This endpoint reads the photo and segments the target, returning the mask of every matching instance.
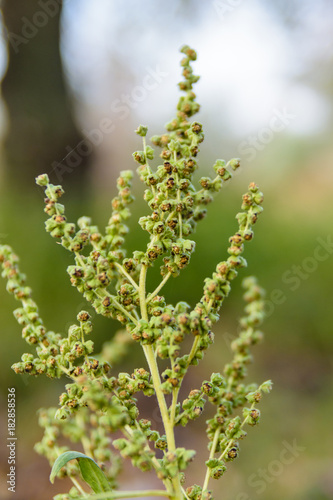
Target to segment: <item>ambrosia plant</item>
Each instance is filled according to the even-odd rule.
[[[146,187],[144,194],[150,212],[138,222],[149,235],[148,247],[127,257],[123,248],[127,229],[125,223],[130,215],[132,171],[122,171],[117,182],[118,194],[112,201],[112,213],[104,234],[85,216],[78,220],[78,228],[67,220],[64,206],[58,202],[64,192],[61,186],[51,184],[46,174],[38,176],[36,183],[45,189],[46,230],[72,254],[75,262],[67,269],[71,282],[100,315],[120,321],[124,328],[106,345],[99,356],[94,354],[91,316],[82,310],[66,335],[47,330],[19,267],[18,258],[8,245],[0,246],[0,259],[8,290],[23,305],[13,312],[23,331],[23,338],[37,353],[23,354],[21,361],[12,366],[17,374],[45,375],[52,379],[64,376],[68,383],[60,397],[60,408],[39,409],[39,421],[45,434],[35,449],[48,459],[52,467],[51,478],[68,476],[74,484],[69,493],[54,496],[55,500],[86,498],[92,500],[143,497],[165,497],[171,500],[212,500],[211,480],[221,478],[229,465],[239,454],[239,443],[247,434],[246,429],[257,424],[261,415],[257,407],[263,393],[271,390],[271,381],[260,384],[244,384],[248,362],[252,361],[251,347],[263,338],[258,327],[263,318],[263,291],[252,276],[243,280],[246,306],[238,337],[231,344],[233,357],[221,373],[213,373],[184,398],[181,391],[182,383],[191,365],[197,365],[214,339],[212,328],[219,318],[219,311],[240,269],[247,265],[243,255],[244,245],[253,238],[253,226],[262,210],[263,195],[252,182],[242,200],[241,210],[236,216],[238,227],[229,240],[228,257],[217,265],[211,277],[205,279],[202,296],[193,309],[185,302],[167,304],[161,290],[170,278],[176,278],[189,263],[195,244],[191,237],[198,221],[204,218],[208,204],[239,166],[239,159],[215,161],[215,178],[201,177],[198,189],[191,180],[198,166],[197,156],[204,137],[202,125],[191,118],[200,110],[192,86],[200,78],[193,74],[191,63],[196,60],[196,52],[185,45],[181,62],[183,79],[178,85],[184,94],[178,102],[176,117],[166,124],[166,133],[151,137],[151,144],[161,149],[159,165],[155,168],[150,165],[156,151],[146,143],[147,127],[140,125],[136,132],[143,140],[143,149],[133,154],[139,176]],[[208,450],[201,484],[187,485],[185,471],[196,454],[195,450],[176,446],[174,430],[177,425],[186,426],[202,415],[206,402],[214,406],[207,423]],[[161,490],[118,491],[116,480],[123,459],[128,459],[143,472],[154,471],[161,482]],[[115,372],[112,366],[124,356],[132,341],[141,344],[148,366],[134,368],[132,374]],[[141,418],[135,395],[140,392],[157,400],[163,424],[159,430],[154,428],[150,420]],[[146,273],[159,260],[162,280],[153,292],[146,289]],[[64,443],[63,436],[84,452],[71,450]],[[160,359],[167,360],[168,367],[161,373],[158,365]],[[185,349],[183,342],[187,336],[191,338],[192,347]]]

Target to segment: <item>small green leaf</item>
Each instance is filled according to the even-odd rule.
[[[50,480],[52,484],[55,477],[62,467],[69,461],[75,459],[77,460],[79,465],[82,476],[84,480],[92,489],[95,493],[99,493],[112,491],[110,486],[103,472],[93,459],[87,456],[82,453],[73,451],[69,451],[60,455],[57,459],[54,464],[50,476]]]
[[[261,389],[263,392],[268,393],[272,390],[272,386],[273,384],[271,380],[267,380],[269,381],[266,381],[262,384],[261,385],[259,389]]]

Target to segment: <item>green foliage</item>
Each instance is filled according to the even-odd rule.
[[[212,499],[212,492],[208,489],[210,478],[219,479],[227,469],[227,463],[238,457],[240,447],[239,441],[247,435],[245,427],[257,425],[261,416],[257,406],[263,393],[271,390],[271,381],[260,384],[244,384],[248,365],[252,360],[251,348],[264,337],[258,328],[264,318],[264,293],[253,276],[244,280],[246,306],[238,337],[232,344],[233,358],[222,373],[214,373],[181,402],[181,386],[190,366],[198,363],[214,340],[213,325],[218,321],[220,308],[230,291],[232,282],[247,264],[243,255],[245,243],[253,239],[253,226],[262,210],[263,196],[256,184],[251,183],[242,201],[241,211],[236,215],[238,228],[230,238],[227,259],[218,263],[212,276],[205,279],[202,296],[193,309],[184,301],[169,305],[160,292],[171,277],[176,278],[189,263],[196,244],[190,238],[198,222],[202,220],[213,197],[239,166],[239,159],[217,160],[214,166],[216,177],[201,177],[198,188],[194,186],[193,174],[198,167],[197,156],[204,137],[202,124],[188,121],[199,109],[192,85],[200,78],[194,75],[191,65],[197,54],[185,45],[181,50],[185,57],[181,61],[184,79],[178,86],[186,94],[179,99],[176,117],[166,125],[166,134],[152,136],[151,142],[161,150],[162,163],[154,169],[150,164],[156,151],[146,144],[147,127],[140,125],[136,131],[143,141],[143,149],[133,154],[139,176],[146,187],[144,195],[150,214],[140,218],[139,225],[150,235],[146,250],[137,250],[127,258],[124,246],[130,212],[132,171],[122,171],[117,182],[118,194],[112,201],[112,212],[104,233],[87,217],[81,217],[76,225],[67,220],[64,206],[58,201],[64,193],[62,187],[51,184],[46,173],[35,179],[45,190],[46,229],[62,246],[73,254],[74,264],[67,269],[71,282],[100,315],[118,320],[124,328],[105,346],[100,355],[94,354],[94,342],[89,340],[93,327],[89,313],[83,310],[65,335],[53,332],[46,328],[19,267],[17,257],[8,245],[0,246],[0,260],[7,283],[7,290],[23,305],[13,312],[23,330],[23,339],[36,349],[36,354],[23,354],[21,360],[12,367],[19,374],[46,375],[50,378],[67,377],[66,390],[59,397],[59,409],[40,410],[40,424],[45,430],[43,439],[36,445],[37,452],[46,456],[53,468],[51,476],[70,476],[75,486],[68,495],[57,495],[55,499],[78,498],[85,493],[77,478],[80,469],[83,478],[97,495],[90,498],[108,498],[97,494],[115,489],[122,459],[128,459],[143,472],[154,470],[166,489],[154,491],[154,495],[167,496],[170,500],[197,499]],[[185,426],[202,415],[206,402],[214,406],[214,414],[207,422],[209,457],[205,464],[206,475],[202,486],[182,486],[186,480],[184,472],[195,456],[195,451],[176,446],[174,428],[178,425]],[[113,366],[120,361],[132,342],[140,342],[149,368],[135,368],[132,374],[113,372]],[[156,397],[164,426],[164,435],[154,428],[150,420],[140,419],[137,395],[141,391],[145,397]],[[161,282],[154,291],[146,291],[147,272],[156,262],[160,262]],[[84,453],[70,451],[58,443],[62,436],[74,443],[81,443]],[[160,374],[157,358],[169,360],[167,368]],[[192,338],[192,347],[188,353],[183,346],[186,337]],[[125,492],[112,491],[110,498],[125,498]],[[132,492],[130,496],[143,496],[149,492]],[[171,395],[171,404],[167,405],[166,395]],[[70,461],[75,458],[80,466]]]
[[[111,490],[110,486],[105,476],[100,468],[94,461],[94,460],[79,452],[67,451],[69,452],[65,452],[58,457],[54,464],[50,476],[50,480],[52,484],[56,476],[63,466],[64,467],[70,460],[77,460],[83,479],[92,489],[96,493],[106,492]]]

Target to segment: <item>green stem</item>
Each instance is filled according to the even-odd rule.
[[[81,255],[77,252],[75,252],[75,256],[77,260],[81,266],[81,267],[85,268],[85,264],[83,260]]]
[[[79,426],[84,432],[83,436],[81,437],[81,441],[84,451],[85,455],[86,455],[94,460],[95,459],[91,451],[89,437],[87,436],[85,423],[84,419],[80,413],[78,413],[76,417],[76,420]]]
[[[180,391],[182,381],[181,380],[180,384],[173,393],[172,405],[171,410],[171,421],[174,426],[175,420],[175,414],[179,391]],[[187,363],[187,367],[188,369],[196,353],[200,339],[200,335],[197,335],[194,340],[192,346],[191,351],[190,351]],[[211,299],[207,307],[207,313],[209,313],[213,303],[213,300]]]
[[[168,449],[169,451],[174,452],[176,448],[173,425],[170,420],[165,398],[164,394],[161,389],[161,381],[153,347],[150,345],[142,345],[150,371],[154,388],[159,406],[167,441]],[[147,266],[142,263],[140,274],[139,291],[140,307],[142,319],[148,322],[148,316],[146,298],[146,284]],[[182,500],[183,496],[181,491],[181,487],[179,477],[173,479],[172,482],[174,489],[174,496],[171,500]]]
[[[168,497],[169,493],[165,490],[147,490],[143,491],[129,491],[109,492],[101,493],[94,495],[88,496],[87,500],[104,500],[122,499],[140,497],[155,496]]]
[[[111,296],[110,297],[112,301],[112,302],[116,308],[122,312],[135,324],[137,323],[136,319],[123,307]]]
[[[84,491],[79,482],[74,477],[70,477],[70,478],[75,486],[78,490],[83,496],[85,498],[89,498],[88,493]]]
[[[147,147],[146,143],[146,139],[147,138],[143,137],[143,148],[145,157],[145,161],[148,168],[151,174],[152,174],[152,171],[149,164],[146,151]],[[152,191],[155,196],[156,192],[155,186],[151,186]]]
[[[148,304],[158,293],[160,291],[171,276],[172,273],[170,272],[166,274],[166,275],[164,278],[158,286],[148,297],[146,301],[146,304]]]
[[[73,380],[76,380],[74,379],[76,378],[71,375],[69,370],[63,366],[61,365],[59,365],[59,367],[67,376]]]
[[[182,216],[180,212],[179,212],[178,216],[179,230],[179,237],[181,240],[183,236],[182,233]],[[181,201],[181,196],[180,191],[181,190],[177,189],[177,202],[180,203]],[[175,163],[177,160],[177,156],[175,151],[174,153],[174,159]],[[179,178],[177,173],[176,175],[176,179],[177,185],[179,182]]]
[[[95,294],[101,299],[105,297],[109,297],[113,305],[126,316],[135,324],[137,324],[137,320],[120,304],[117,301],[114,297],[106,291],[104,291],[94,290]]]
[[[190,352],[189,355],[187,366],[189,366],[196,353],[197,347],[200,340],[200,335],[197,335],[194,341]],[[207,306],[207,314],[209,313],[212,307],[213,303],[213,299],[210,299],[210,300]]]
[[[222,460],[226,454],[229,450],[236,440],[237,439],[231,438],[228,444],[221,455],[220,454],[219,460]],[[247,417],[245,417],[240,427],[241,430],[247,422],[249,417],[248,415]],[[255,408],[256,403],[254,401],[251,406],[251,410]]]
[[[181,490],[184,495],[184,498],[185,496],[186,500],[190,500],[190,499],[186,493],[186,492],[183,488],[182,486],[181,489]]]
[[[177,388],[173,389],[172,396],[172,403],[170,411],[170,419],[172,427],[174,427],[175,423],[175,419],[176,407],[178,400],[178,396],[180,389],[180,387],[175,387]]]
[[[140,273],[139,290],[140,307],[142,319],[143,319],[148,322],[148,316],[146,298],[146,284],[147,266],[144,264],[142,264]]]
[[[160,376],[152,345],[142,345],[150,370],[155,391],[160,409],[163,422],[165,428],[169,451],[175,451],[175,444],[173,430],[170,426],[170,422],[166,403],[164,395],[161,389],[161,383]],[[148,316],[146,302],[146,296],[145,287],[147,270],[147,266],[142,265],[140,276],[140,282],[139,291],[141,314],[143,319],[148,322]]]
[[[208,191],[204,188],[201,189],[196,192],[197,195],[203,193],[201,192]],[[216,182],[217,180],[221,179],[221,178],[218,174],[212,181],[212,183]]]
[[[190,352],[189,355],[187,366],[189,366],[194,357],[196,353],[198,344],[200,340],[200,335],[197,335],[194,341]]]
[[[164,425],[168,446],[168,451],[175,451],[176,448],[175,443],[173,428],[170,421],[167,407],[164,395],[161,389],[161,383],[160,376],[157,365],[153,349],[151,345],[143,346],[144,351],[150,370],[152,377],[153,383],[161,414]]]
[[[127,272],[125,268],[121,265],[119,263],[115,262],[114,264],[117,269],[125,276],[134,287],[137,291],[139,287],[137,284],[133,279]]]
[[[105,290],[102,291],[98,290],[94,290],[95,294],[100,298],[101,298],[108,296],[112,302],[114,306],[118,309],[124,314],[134,323],[136,323],[136,321],[134,317],[120,304],[117,301],[114,297]],[[85,265],[81,255],[77,252],[76,251],[75,256],[81,267],[85,267]],[[136,289],[138,288],[137,283],[133,282]],[[127,274],[125,270],[124,268],[124,272]],[[130,276],[128,277],[132,280]],[[102,297],[101,296],[102,293]]]
[[[152,465],[157,473],[160,473],[162,469],[160,464],[155,456],[152,457],[149,457],[150,462],[151,460]],[[172,496],[172,485],[170,481],[170,479],[162,479],[163,483],[166,488],[166,490],[170,492],[171,491],[171,493],[169,493],[169,496]],[[151,449],[148,443],[148,441],[144,449],[150,453]],[[136,421],[135,423],[138,430],[142,431],[142,430],[138,422]],[[131,428],[127,425],[126,428],[129,428],[131,432],[132,432]],[[171,490],[170,489],[171,486]]]
[[[218,442],[218,439],[221,431],[221,427],[219,426],[216,430],[214,436],[210,453],[209,458],[209,460],[214,458],[215,453]],[[203,493],[207,490],[210,478],[210,468],[207,467],[206,475],[205,478],[202,490]]]

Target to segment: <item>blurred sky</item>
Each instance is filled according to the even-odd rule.
[[[171,100],[160,98],[173,90],[175,95],[177,91],[174,83],[179,80],[178,50],[181,43],[188,43],[198,50],[200,56],[194,68],[198,74],[204,75],[197,87],[202,103],[209,108],[220,109],[227,121],[230,131],[241,136],[265,124],[272,114],[272,110],[285,107],[297,116],[288,127],[289,132],[295,134],[308,134],[319,133],[326,128],[333,109],[310,81],[301,78],[305,68],[326,55],[333,55],[330,33],[333,21],[330,1],[290,1],[296,11],[297,22],[288,29],[274,9],[262,1],[223,0],[204,2],[204,9],[195,2],[187,2],[195,17],[190,23],[183,13],[179,13],[179,1],[171,2],[104,0],[68,0],[64,3],[62,49],[68,80],[79,102],[78,111],[80,123],[94,123],[94,117],[109,115],[111,101],[118,97],[116,80],[120,72],[126,70],[134,86],[142,80],[148,68],[155,68],[156,64],[169,75],[144,102],[138,104],[136,111],[145,113],[148,118],[155,113],[157,104],[160,112],[167,111]],[[6,65],[6,51],[2,43],[0,54],[0,68],[3,75]]]
[[[327,11],[327,2],[315,1],[291,2],[295,7],[299,24],[287,30],[280,19],[264,2],[235,0],[205,3],[191,23],[184,17],[175,22],[179,2],[170,2],[166,5],[161,2],[127,0],[125,9],[122,0],[67,0],[64,10],[64,33],[62,47],[70,82],[83,101],[103,113],[114,97],[112,63],[116,60],[125,67],[129,66],[135,84],[143,78],[147,67],[159,66],[170,75],[142,106],[148,115],[156,112],[156,105],[170,107],[170,101],[160,98],[172,83],[179,80],[178,49],[181,44],[188,43],[198,50],[199,57],[194,69],[203,77],[196,89],[211,108],[213,104],[228,118],[229,127],[239,135],[249,132],[267,122],[274,108],[285,107],[297,116],[290,125],[289,131],[296,134],[310,134],[322,131],[327,125],[332,110],[328,103],[309,82],[300,80],[304,68],[322,56],[323,51],[332,52],[329,35],[333,20]],[[124,43],[125,39],[132,40],[133,44]],[[166,21],[163,27],[163,15]]]
[[[186,42],[198,51],[198,60],[194,66],[195,72],[203,77],[195,88],[204,113],[216,125],[224,125],[226,134],[235,137],[238,142],[267,125],[276,110],[285,110],[293,116],[287,127],[288,134],[305,137],[322,134],[332,121],[332,104],[323,91],[323,82],[332,58],[333,3],[328,0],[296,0],[292,2],[277,0],[273,5],[262,0],[227,0],[200,2],[193,0],[166,2],[126,0],[68,0],[64,2],[61,46],[66,75],[75,101],[76,114],[79,128],[88,131],[97,126],[103,117],[118,119],[111,105],[142,82],[149,71],[157,66],[167,75],[149,95],[131,107],[131,116],[137,116],[138,121],[161,125],[172,117],[174,103],[178,100],[177,82],[180,78],[178,49]],[[0,51],[0,67],[3,74],[6,66],[6,52],[3,44]],[[107,142],[111,143],[118,139],[115,133]],[[123,132],[123,127],[117,127],[120,136]]]

